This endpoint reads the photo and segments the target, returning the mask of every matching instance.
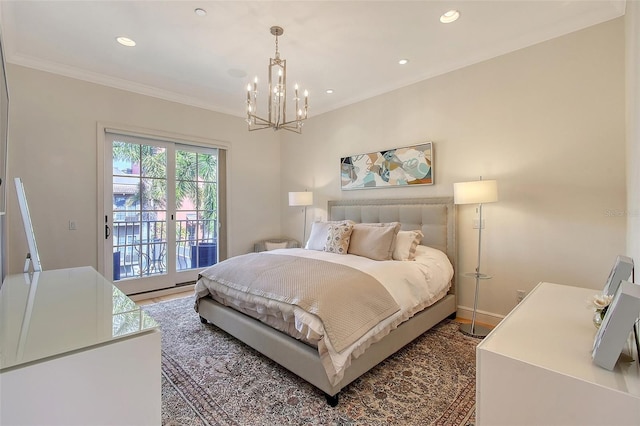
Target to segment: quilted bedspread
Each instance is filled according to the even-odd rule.
[[[335,350],[339,352],[351,345],[376,325],[400,309],[397,303],[382,284],[372,276],[349,266],[314,259],[293,256],[261,253],[252,253],[228,259],[205,270],[201,275],[224,286],[252,295],[259,296],[297,306],[308,312],[317,316],[322,321],[327,336]]]

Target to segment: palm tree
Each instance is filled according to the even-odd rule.
[[[182,150],[176,150],[176,207],[181,208],[186,200],[190,200],[199,213],[198,219],[206,224],[207,232],[215,235],[215,224],[217,217],[217,156],[213,154],[199,153]],[[166,209],[167,179],[167,172],[166,167],[167,161],[165,149],[149,145],[135,144],[124,142],[113,142],[113,160],[118,161],[125,161],[135,165],[139,165],[141,174],[141,187],[139,192],[134,196],[128,199],[127,204],[131,206],[143,202],[145,210],[159,210]]]

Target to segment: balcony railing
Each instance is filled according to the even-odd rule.
[[[167,272],[167,248],[166,231],[167,223],[163,220],[147,220],[139,221],[133,220],[129,217],[124,218],[120,216],[118,220],[114,221],[113,239],[114,263],[114,280],[163,274]],[[217,221],[213,219],[203,219],[199,220],[174,220],[176,236],[176,267],[177,271],[199,268],[213,264],[217,262]]]

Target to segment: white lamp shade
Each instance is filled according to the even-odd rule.
[[[311,206],[313,203],[313,192],[289,192],[289,206]]]
[[[478,181],[454,183],[454,204],[479,204],[499,201],[498,200],[497,187],[497,180],[481,180]]]

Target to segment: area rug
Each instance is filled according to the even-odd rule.
[[[189,297],[145,306],[145,310],[159,322],[162,333],[162,420],[166,426],[250,425],[472,425],[475,417],[475,348],[479,341],[459,333],[457,323],[445,320],[342,390],[338,407],[329,407],[323,393],[262,355],[211,324],[202,324],[193,308],[193,298]]]

